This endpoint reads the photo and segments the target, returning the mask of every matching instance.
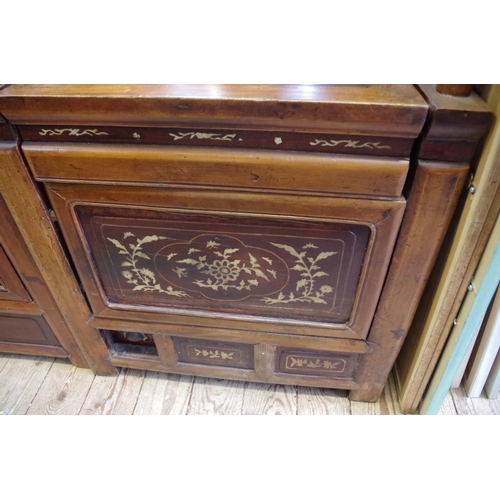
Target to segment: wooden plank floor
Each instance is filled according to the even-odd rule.
[[[350,402],[345,391],[339,390],[251,383],[124,369],[115,377],[96,376],[90,370],[73,367],[67,360],[0,353],[0,415],[15,414],[43,415],[48,414],[73,415],[212,415],[216,414],[237,415],[401,415],[397,399],[395,384],[391,377],[380,400],[376,403]],[[500,399],[490,401],[484,397],[468,399],[462,387],[449,393],[441,408],[440,415],[500,414]]]

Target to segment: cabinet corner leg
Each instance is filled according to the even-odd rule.
[[[384,390],[385,384],[370,383],[366,383],[362,384],[360,388],[351,390],[349,394],[349,399],[353,401],[368,402],[377,402],[381,395]]]

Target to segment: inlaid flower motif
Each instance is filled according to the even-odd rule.
[[[215,260],[211,263],[206,271],[206,273],[223,282],[230,282],[236,280],[240,274],[241,269],[236,261],[230,261],[226,259],[221,260]]]
[[[267,295],[278,292],[285,286],[289,276],[289,271],[285,262],[275,253],[259,247],[247,246],[239,239],[230,235],[198,235],[190,241],[181,241],[166,245],[155,255],[155,266],[163,278],[174,286],[197,292],[210,299],[227,301],[232,300],[242,300],[251,295]]]

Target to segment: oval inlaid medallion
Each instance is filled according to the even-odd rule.
[[[289,273],[287,265],[278,255],[265,249],[246,245],[237,238],[220,235],[200,235],[188,242],[178,242],[164,246],[155,256],[155,267],[162,278],[172,285],[181,289],[200,293],[207,298],[214,300],[242,300],[250,296],[264,297],[278,292],[285,287],[289,279]]]

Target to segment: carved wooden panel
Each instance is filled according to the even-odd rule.
[[[317,376],[330,376],[334,378],[353,378],[359,361],[360,356],[356,354],[338,353],[328,353],[317,351],[305,351],[286,349],[278,352],[278,361],[279,371],[283,373],[288,373]]]
[[[229,217],[185,213],[142,211],[101,207],[78,206],[77,212],[106,297],[110,303],[124,305],[145,305],[217,312],[227,312],[276,318],[327,322],[341,324],[349,320],[355,298],[371,228],[363,224],[282,220],[268,220],[255,217]]]
[[[9,315],[0,315],[0,342],[23,343],[43,345],[51,345],[58,346],[60,345],[43,317],[24,317]]]
[[[0,245],[0,300],[31,302],[32,300],[22,283],[20,279],[2,247]]]
[[[254,350],[253,345],[204,341],[178,338],[173,338],[179,362],[221,366],[248,369],[253,369],[254,361]]]

